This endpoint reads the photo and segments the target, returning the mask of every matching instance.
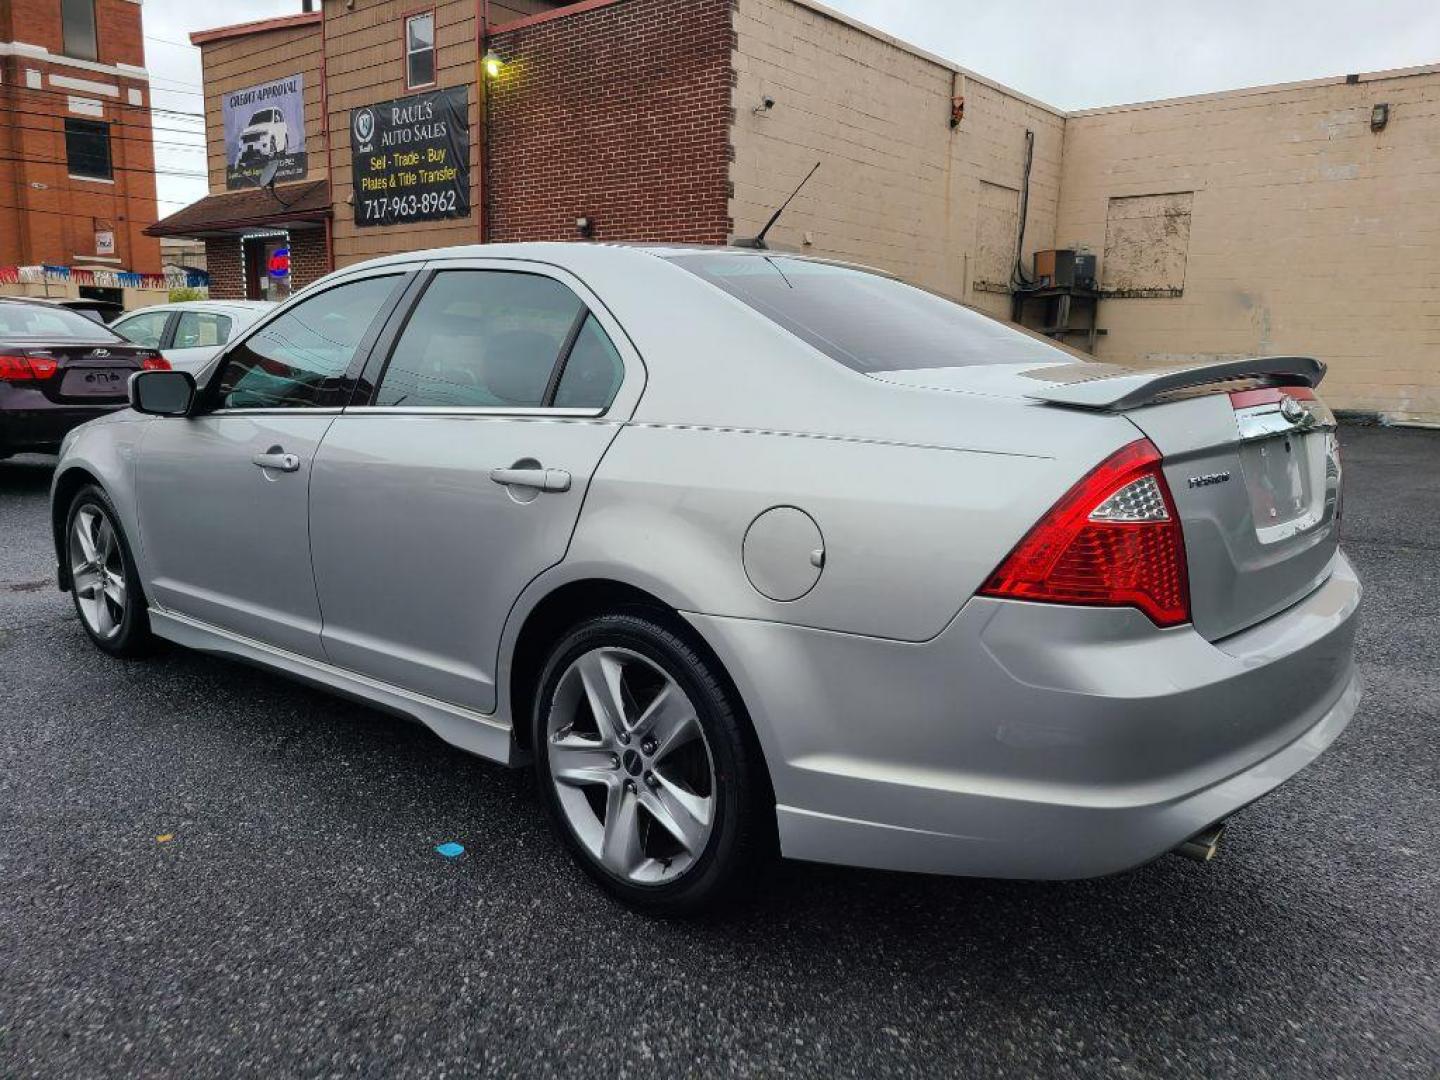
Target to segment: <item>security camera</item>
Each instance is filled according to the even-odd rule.
[[[774,107],[775,101],[772,96],[766,95],[762,97],[761,103],[752,109],[752,113],[757,115],[768,111]]]

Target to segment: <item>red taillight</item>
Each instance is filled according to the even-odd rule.
[[[980,590],[982,595],[1070,604],[1137,607],[1159,626],[1171,626],[1190,621],[1188,584],[1182,528],[1160,465],[1160,453],[1147,438],[1125,445],[1075,485],[1022,540]]]
[[[21,381],[46,380],[54,375],[58,366],[54,359],[46,357],[33,357],[0,354],[0,381],[16,382]]]
[[[142,370],[170,370],[172,365],[161,355],[157,354],[145,356],[142,360]]]

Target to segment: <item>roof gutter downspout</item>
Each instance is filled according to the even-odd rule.
[[[335,271],[335,267],[332,221],[335,211],[335,188],[331,181],[332,159],[330,129],[330,119],[328,105],[328,75],[326,63],[327,50],[325,21],[322,6],[321,18],[320,87],[321,95],[322,141],[324,147],[326,180],[331,212],[324,220],[327,273]]]
[[[489,0],[476,0],[477,36],[476,76],[478,121],[477,126],[477,196],[474,202],[476,208],[478,237],[481,244],[488,241],[488,223],[486,209],[488,194],[488,121],[489,111],[488,92],[484,67],[484,59],[490,43],[490,19]]]

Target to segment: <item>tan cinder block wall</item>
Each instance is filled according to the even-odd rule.
[[[1323,394],[1335,406],[1381,413],[1396,422],[1440,420],[1440,66],[1364,77],[1351,86],[1341,78],[1070,114],[1067,119],[1056,240],[1061,247],[1081,243],[1104,258],[1108,206],[1111,198],[1194,191],[1182,295],[1174,298],[1109,298],[1102,302],[1099,357],[1118,362],[1152,363],[1181,358],[1300,353],[1314,355],[1330,365]],[[1389,122],[1380,133],[1370,130],[1371,108],[1387,102]]]
[[[731,217],[733,237],[752,237],[817,160],[822,166],[767,237],[770,246],[871,264],[1008,318],[1009,296],[984,288],[991,278],[1008,279],[1015,239],[1014,211],[1022,178],[1026,128],[1036,133],[1025,241],[1027,268],[1031,251],[1053,246],[1065,115],[957,68],[809,0],[739,0],[734,13],[735,67]],[[950,126],[952,92],[964,93],[966,112],[958,129]],[[758,115],[752,111],[768,95],[775,107]]]

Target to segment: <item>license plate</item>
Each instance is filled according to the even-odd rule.
[[[125,398],[126,388],[129,371],[116,369],[83,369],[71,368],[66,370],[61,386],[61,394],[68,397]]]
[[[1245,443],[1240,447],[1240,457],[1256,528],[1262,540],[1282,538],[1277,534],[1281,527],[1287,536],[1306,528],[1320,519],[1318,500],[1323,497],[1324,457],[1324,434],[1319,432],[1286,434]]]

